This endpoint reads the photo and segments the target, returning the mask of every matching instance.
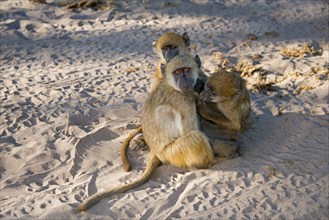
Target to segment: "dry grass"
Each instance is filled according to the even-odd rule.
[[[297,87],[293,92],[294,94],[299,95],[304,91],[308,91],[316,88],[312,86],[303,85],[301,85]]]
[[[314,56],[321,55],[322,53],[322,49],[315,49],[312,45],[308,44],[304,44],[296,48],[287,48],[285,47],[280,50],[281,54],[286,57],[303,57],[308,55],[310,56]]]
[[[129,66],[125,68],[124,67],[124,72],[131,73],[136,72],[140,69],[138,68],[133,66]]]
[[[74,10],[77,9],[82,9],[91,8],[95,10],[100,10],[111,9],[115,7],[115,5],[113,2],[113,0],[63,0],[59,2],[59,6]]]
[[[31,2],[35,3],[39,3],[46,4],[46,0],[28,0]]]
[[[241,76],[251,76],[257,72],[260,74],[258,75],[264,75],[266,71],[263,69],[262,69],[260,65],[253,65],[248,61],[240,61],[242,62],[238,62],[235,66],[235,70],[241,73]]]

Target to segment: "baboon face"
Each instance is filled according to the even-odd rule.
[[[177,45],[167,45],[161,48],[162,54],[166,62],[168,62],[174,57],[178,55],[179,55],[179,50]]]
[[[198,78],[198,73],[200,62],[200,58],[197,56],[193,57],[184,55],[176,55],[171,61],[166,64],[161,64],[161,71],[162,75],[166,80],[170,86],[172,86],[175,90],[183,92],[188,92],[193,91],[194,86]]]
[[[176,83],[179,87],[182,92],[187,92],[192,91],[195,83],[195,81],[192,76],[193,75],[192,68],[188,67],[184,67],[174,70],[172,74]]]
[[[211,75],[205,85],[203,90],[200,95],[202,100],[206,101],[207,102],[218,102],[226,100],[231,98],[232,97],[240,90],[241,84],[239,77],[236,73],[226,72],[228,71],[222,70],[217,72],[216,72]]]
[[[171,59],[180,54],[184,54],[187,52],[187,48],[190,44],[190,40],[186,32],[182,35],[177,34],[170,32],[163,34],[157,41],[156,39],[153,43],[153,48],[156,53],[160,56],[162,60],[168,63]]]
[[[203,101],[208,102],[216,102],[217,100],[217,95],[214,89],[210,86],[208,82],[204,84],[204,88],[202,92],[200,93],[200,97]]]

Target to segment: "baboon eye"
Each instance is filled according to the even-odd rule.
[[[166,45],[168,46],[165,46],[161,49],[165,50],[174,49],[178,46],[172,45]]]
[[[191,69],[192,68],[185,68],[183,69],[184,73],[185,73],[189,72]]]
[[[207,85],[213,95],[216,95],[216,93],[212,87],[212,85],[211,87],[208,83]]]
[[[217,94],[213,88],[210,88],[211,92],[214,96],[217,96]]]
[[[175,73],[173,74],[178,75],[183,73],[183,70],[182,69],[178,69],[173,72]]]

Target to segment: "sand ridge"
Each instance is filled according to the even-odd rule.
[[[0,1],[1,60],[0,97],[0,176],[0,218],[7,219],[167,219],[175,218],[220,219],[327,219],[329,207],[328,186],[329,182],[328,103],[328,65],[329,53],[327,16],[329,12],[327,1],[248,1],[145,1],[113,2],[117,6],[108,10],[94,11],[90,9],[71,11],[57,6],[57,0],[47,0],[47,4],[37,4],[24,0]],[[152,50],[152,41],[167,31],[182,33],[187,32],[191,39],[191,52],[200,56],[205,73],[209,74],[219,65],[238,70],[247,83],[252,103],[252,113],[249,119],[250,128],[239,136],[243,156],[230,160],[221,159],[209,170],[186,171],[167,165],[160,166],[149,182],[139,188],[103,200],[87,212],[80,214],[73,213],[73,208],[88,196],[111,186],[127,183],[142,174],[149,152],[141,150],[127,152],[133,163],[133,170],[127,174],[122,170],[119,152],[120,143],[140,122],[139,114],[148,92],[150,77],[157,59]],[[288,48],[295,52],[306,46],[320,52],[315,54],[307,53],[297,56],[290,56],[281,49]]]

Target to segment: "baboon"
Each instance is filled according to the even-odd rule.
[[[153,41],[152,48],[153,46],[153,50],[158,56],[160,58],[158,62],[154,73],[151,78],[150,92],[157,86],[157,85],[163,76],[161,72],[161,64],[165,64],[173,58],[178,55],[190,55],[188,48],[190,45],[190,38],[186,32],[181,35],[172,32],[168,32],[164,34],[158,39]],[[126,154],[131,140],[137,132],[142,130],[142,128],[138,128],[137,130],[134,130],[132,134],[128,136],[122,144],[120,148],[120,153],[123,165],[124,171],[128,172],[132,169]],[[203,86],[207,79],[207,76],[202,72],[200,67],[198,71],[199,75],[196,85],[195,84],[194,90],[199,94],[203,88]],[[137,143],[144,143],[143,135],[140,135],[138,139]]]
[[[161,64],[165,64],[171,60],[174,57],[178,55],[185,55],[183,54],[189,55],[188,47],[190,44],[190,38],[186,32],[181,35],[172,32],[168,32],[164,34],[158,39],[153,41],[152,47],[154,52],[158,55],[159,61],[157,62],[155,71],[151,77],[151,81],[150,90],[151,91],[155,88],[163,76],[162,77],[161,70]],[[143,129],[139,127],[133,131],[125,140],[122,144],[120,148],[120,154],[122,161],[124,170],[127,172],[131,170],[131,166],[129,162],[126,154],[131,140],[135,135],[137,133]],[[144,142],[143,135],[140,135],[138,139],[138,143]]]
[[[81,204],[76,210],[83,211],[87,209],[103,198],[119,193],[122,193],[139,186],[145,183],[151,176],[157,167],[162,163],[167,163],[178,167],[191,169],[200,168],[207,168],[214,163],[214,154],[222,154],[230,156],[236,153],[237,147],[233,144],[229,143],[227,144],[221,141],[217,142],[211,147],[207,137],[199,130],[193,88],[198,77],[198,65],[195,60],[190,56],[178,55],[171,60],[166,66],[162,65],[161,69],[164,76],[160,81],[156,88],[152,91],[144,104],[142,110],[142,126],[145,140],[150,149],[150,159],[142,176],[136,180],[126,185],[112,188],[96,194],[90,197]]]
[[[211,75],[205,85],[203,90],[200,94],[200,98],[198,99],[197,108],[198,112],[203,118],[212,122],[219,126],[220,128],[240,131],[245,128],[245,123],[249,114],[250,110],[250,99],[248,91],[246,87],[245,82],[236,72],[229,72],[223,69],[219,69]]]
[[[161,70],[163,76],[155,90],[151,92],[150,97],[145,103],[142,112],[142,123],[144,138],[152,153],[156,155],[162,163],[169,163],[175,166],[185,168],[208,168],[214,161],[214,155],[209,143],[208,139],[203,133],[199,131],[198,122],[195,104],[195,96],[193,90],[195,84],[198,77],[198,65],[192,57],[184,55],[176,55],[166,66],[162,65]]]

